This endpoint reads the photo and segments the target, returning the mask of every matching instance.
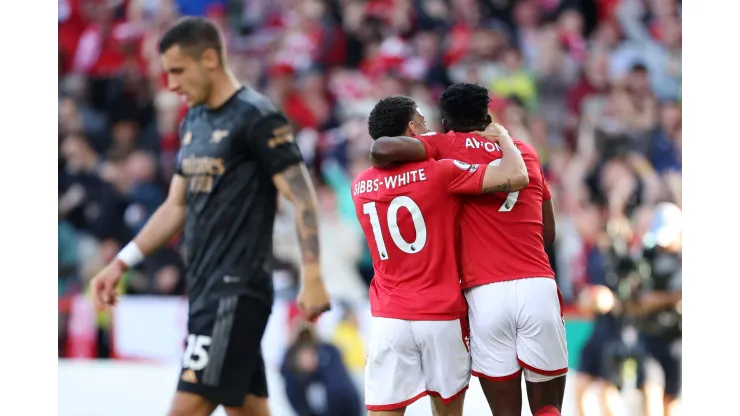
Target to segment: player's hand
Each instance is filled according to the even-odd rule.
[[[297,303],[300,310],[305,319],[314,322],[321,314],[330,310],[330,300],[321,277],[318,265],[304,266],[302,284],[297,299]]]
[[[501,143],[501,141],[510,141],[512,140],[508,131],[508,130],[498,123],[490,123],[484,131],[479,131],[473,132],[489,140],[494,142]]]
[[[116,259],[109,264],[92,279],[90,284],[91,288],[93,303],[98,310],[102,310],[106,306],[114,306],[117,302],[118,295],[117,290],[118,284],[126,270],[125,266],[121,262]]]

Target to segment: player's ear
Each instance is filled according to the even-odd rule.
[[[408,122],[406,130],[404,133],[407,136],[415,136],[420,134],[420,132],[417,132],[415,127],[414,126],[414,122],[413,120],[409,122]]]
[[[201,59],[205,67],[209,69],[213,69],[217,68],[220,64],[219,56],[216,50],[212,48],[206,48],[203,52]]]

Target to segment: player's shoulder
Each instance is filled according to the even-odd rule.
[[[379,169],[372,167],[370,167],[358,173],[355,177],[353,181],[353,183],[368,179],[369,178],[374,178],[378,176],[378,173]]]
[[[435,166],[450,167],[455,167],[461,170],[469,170],[473,166],[475,166],[457,159],[451,158],[438,159],[440,160],[434,161],[430,160],[429,163]]]
[[[444,180],[443,178],[455,177],[459,174],[463,174],[466,172],[471,174],[477,171],[481,167],[477,164],[472,164],[453,158],[447,158],[434,161],[430,160],[429,162],[432,173],[432,177],[439,180]]]
[[[438,136],[445,136],[445,134],[443,133],[431,131],[429,131],[429,132],[415,136],[416,138],[421,139],[427,139],[434,138]]]
[[[282,111],[277,106],[270,98],[250,87],[242,86],[230,99],[225,102],[221,108],[231,111],[235,111],[240,114],[253,116],[257,118],[273,115],[282,115]],[[199,104],[189,108],[183,120],[184,121],[193,121],[206,114],[207,110],[205,104]]]
[[[357,174],[352,182],[350,190],[355,204],[361,203],[360,201],[367,199],[368,195],[378,191],[378,187],[381,169],[371,167]]]
[[[537,153],[535,148],[530,144],[524,141],[515,138],[511,138],[517,148],[518,148],[523,155],[526,151],[528,153],[532,153],[536,154]]]
[[[521,140],[513,139],[514,144],[521,153],[526,162],[526,160],[533,160],[539,163],[540,159],[539,154],[536,148],[530,144]]]
[[[200,105],[190,106],[182,120],[182,124],[191,123],[196,120],[200,117],[205,114],[205,105]]]
[[[448,142],[456,140],[454,133],[450,133],[438,132],[431,131],[414,137],[420,140],[433,141],[437,142],[440,141],[444,141]]]
[[[391,177],[400,175],[404,175],[410,172],[421,172],[421,176],[424,177],[424,172],[431,173],[435,168],[438,161],[431,159],[422,161],[409,163],[389,168],[379,168],[371,167],[357,174],[353,180],[353,184],[363,182],[377,180],[375,179],[383,180],[387,177]]]
[[[430,132],[424,135],[415,136],[424,143],[425,147],[434,149],[430,155],[431,156],[436,158],[448,156],[455,153],[459,139],[457,137],[455,132],[450,131],[446,133],[438,132]]]
[[[250,87],[243,87],[237,94],[234,103],[238,108],[258,118],[276,114],[283,114],[280,110],[270,98]]]

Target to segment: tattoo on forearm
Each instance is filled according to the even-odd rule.
[[[302,211],[301,219],[297,224],[298,230],[300,237],[302,256],[304,263],[311,263],[319,261],[319,243],[317,223],[316,219],[317,215],[315,208],[304,207]]]
[[[501,192],[505,193],[509,193],[511,189],[511,183],[510,179],[506,179],[506,183],[499,184],[489,187],[484,188],[483,191],[484,193]]]
[[[319,259],[319,245],[317,216],[315,199],[309,179],[305,176],[301,165],[296,165],[286,170],[282,175],[289,188],[290,198],[294,202],[297,229],[304,263],[317,262]]]

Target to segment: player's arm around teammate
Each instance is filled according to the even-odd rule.
[[[381,137],[375,140],[372,145],[370,151],[370,160],[374,167],[385,168],[390,166],[395,163],[413,162],[422,161],[428,159],[425,147],[421,141],[413,137],[401,136],[395,137]]]
[[[383,168],[399,163],[417,162],[438,157],[427,154],[426,148],[422,141],[414,137],[402,136],[396,136],[394,137],[380,137],[373,142],[370,153],[370,160],[374,167]],[[500,123],[490,123],[484,131],[476,131],[470,132],[492,141],[497,141],[499,137],[509,136],[508,132]]]
[[[417,139],[413,137],[401,136],[395,137],[382,137],[375,140],[371,147],[370,160],[373,166],[380,168],[386,168],[397,162],[403,162],[422,161],[427,159],[426,149],[422,143]]]
[[[529,177],[524,160],[506,129],[502,126],[496,123],[492,123],[486,130],[485,137],[498,143],[502,151],[502,157],[501,162],[498,166],[487,165],[486,172],[483,181],[482,193],[499,192],[509,193],[518,191],[526,187],[529,183]]]
[[[498,143],[502,151],[502,159],[500,164],[496,166],[488,165],[483,181],[482,193],[499,192],[509,193],[518,191],[528,186],[529,178],[525,163],[508,132],[503,126],[497,123],[491,123],[484,131],[475,133],[487,139]],[[417,138],[404,136],[395,137],[381,137],[374,142],[371,148],[371,161],[375,167],[386,167],[395,163],[421,161],[427,158],[425,147]]]

